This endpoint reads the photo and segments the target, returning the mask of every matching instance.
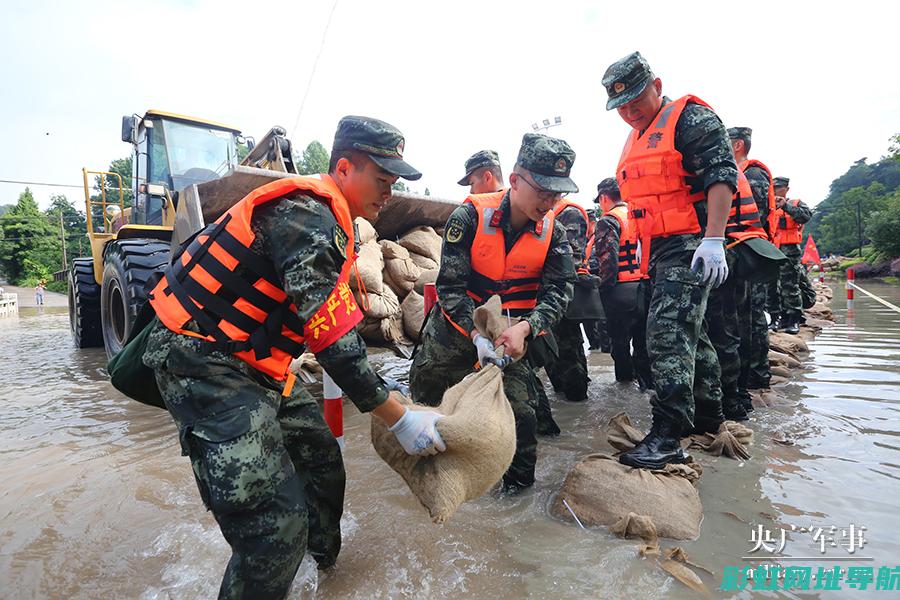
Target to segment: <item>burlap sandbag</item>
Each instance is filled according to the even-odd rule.
[[[770,349],[796,357],[801,354],[808,352],[808,347],[806,343],[800,336],[790,334],[783,332],[770,332],[768,337]]]
[[[410,291],[401,304],[401,308],[404,331],[408,337],[415,341],[419,341],[419,334],[421,330],[424,319],[424,297],[414,291]]]
[[[425,226],[413,228],[399,239],[399,243],[404,247],[410,251],[431,259],[436,263],[440,261],[442,240],[432,227]]]
[[[424,289],[426,284],[431,283],[436,283],[439,270],[437,269],[423,271],[415,283],[413,290],[420,295],[424,295]]]
[[[390,287],[384,287],[380,293],[370,292],[367,294],[368,300],[368,308],[366,312],[366,316],[373,319],[383,319],[400,313],[400,301]]]
[[[632,513],[649,517],[661,537],[683,540],[696,539],[699,535],[703,513],[698,492],[688,477],[690,469],[684,465],[667,465],[666,470],[654,471],[632,468],[622,464],[614,457],[603,454],[594,454],[586,457],[569,472],[550,510],[556,517],[573,520],[569,507],[584,525],[612,527]]]
[[[462,503],[479,497],[499,481],[510,465],[515,451],[515,419],[503,389],[502,371],[493,364],[466,377],[444,393],[441,404],[436,409],[413,404],[403,398],[412,410],[434,410],[446,416],[435,425],[447,447],[445,451],[432,456],[413,456],[406,453],[383,422],[374,415],[371,420],[372,444],[381,458],[400,474],[435,523],[445,522]],[[478,315],[488,308],[480,307],[475,311],[476,325],[486,320]],[[499,300],[489,308],[499,315]],[[495,331],[481,331],[487,336]]]
[[[377,240],[377,234],[375,229],[369,221],[362,217],[358,217],[353,221],[356,225],[358,233],[358,240],[361,245],[371,241]]]
[[[355,265],[367,293],[381,293],[384,289],[382,273],[384,266],[384,262],[382,254],[382,250],[377,241],[372,240],[361,245]],[[359,292],[357,278],[351,273],[350,282],[351,288]]]
[[[361,323],[359,327],[360,334],[366,342],[377,344],[389,344],[393,343],[404,344],[408,344],[409,340],[405,337],[403,329],[402,314],[398,313],[385,318],[378,318],[366,317]]]
[[[398,258],[385,259],[385,279],[389,279],[389,283],[399,297],[405,297],[414,287],[415,283],[421,274],[421,270],[408,258],[404,259]]]
[[[440,260],[436,261],[432,259],[414,252],[410,252],[409,255],[411,260],[423,271],[435,270],[439,268]]]

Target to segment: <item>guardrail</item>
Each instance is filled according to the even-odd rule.
[[[0,295],[0,317],[14,316],[18,314],[18,295],[14,293],[5,293]]]

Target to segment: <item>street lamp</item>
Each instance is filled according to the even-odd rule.
[[[552,120],[548,118],[546,119],[542,119],[541,124],[537,122],[532,123],[532,129],[536,132],[542,133],[553,127],[557,126],[562,125],[562,120],[561,116],[555,116]]]

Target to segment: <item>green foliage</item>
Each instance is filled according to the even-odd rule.
[[[122,177],[122,196],[124,200],[124,207],[129,209],[133,204],[132,173],[133,157],[129,156],[125,158],[113,160],[107,169],[108,172],[115,173]],[[94,186],[91,190],[91,200],[100,202],[102,197],[101,190],[105,187],[107,204],[119,204],[119,179],[111,175],[102,178],[98,174],[94,179]],[[92,210],[93,223],[95,231],[99,231],[99,227],[104,223],[101,206],[94,206]]]
[[[20,195],[16,205],[0,218],[0,269],[9,280],[15,284],[27,277],[33,277],[43,272],[45,266],[48,270],[58,255],[60,245],[58,235],[54,240],[54,232],[48,218],[39,209],[29,187]]]
[[[875,214],[885,209],[890,195],[900,188],[900,133],[892,137],[888,155],[872,165],[867,163],[865,158],[858,160],[842,175],[832,182],[828,197],[815,207],[811,221],[804,227],[804,232],[814,236],[822,254],[846,254],[859,245],[857,209],[861,218],[862,240],[864,244],[873,239],[870,235],[875,231],[867,228]],[[879,251],[886,252],[879,241]]]
[[[87,229],[86,217],[83,212],[77,209],[73,203],[67,199],[65,195],[53,195],[51,199],[51,206],[46,212],[50,222],[57,232],[57,237],[65,233],[66,247],[66,256],[69,262],[80,254],[80,248],[84,246]],[[62,216],[63,231],[60,233],[60,212]]]
[[[871,239],[874,246],[884,254],[886,258],[900,256],[900,190],[895,190],[893,194],[885,198],[882,208],[870,216],[866,229],[866,235]]]
[[[861,263],[865,262],[865,258],[857,257],[855,258],[851,258],[842,262],[838,265],[838,269],[844,271],[848,268]]]
[[[330,155],[323,145],[318,140],[312,140],[303,152],[300,159],[297,163],[297,168],[301,175],[311,175],[323,173],[327,173],[330,159]]]
[[[410,190],[406,184],[401,180],[399,179],[391,186],[394,191],[406,192],[410,192]]]

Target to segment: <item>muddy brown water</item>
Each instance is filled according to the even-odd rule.
[[[22,307],[18,318],[0,319],[0,598],[214,598],[229,551],[210,515],[203,510],[186,459],[182,458],[168,414],[130,401],[113,390],[105,379],[103,350],[76,351],[70,342],[67,313],[59,309]],[[377,458],[368,440],[368,417],[346,407],[348,493],[343,521],[344,548],[334,571],[318,575],[309,560],[302,565],[290,597],[353,598],[587,598],[692,598],[694,594],[636,553],[636,541],[617,539],[604,529],[583,530],[548,516],[548,505],[572,464],[589,452],[609,450],[604,435],[607,418],[624,409],[639,427],[649,426],[648,401],[633,388],[614,383],[608,355],[590,355],[592,384],[588,404],[554,401],[554,412],[565,433],[556,439],[541,439],[535,489],[511,500],[486,496],[465,506],[444,526],[432,525],[400,479]],[[743,566],[751,548],[751,523],[769,528],[836,528],[837,548],[828,548],[825,561],[799,560],[790,564],[896,566],[900,560],[900,316],[863,296],[848,316],[839,286],[833,306],[839,323],[813,341],[807,370],[780,390],[785,399],[774,407],[754,411],[750,425],[757,434],[750,461],[699,456],[705,468],[699,487],[706,515],[699,540],[679,544],[717,577],[700,574],[717,598],[735,595],[716,590],[725,565]],[[867,544],[854,555],[873,559],[862,563],[831,562],[850,555],[839,545],[841,528],[864,525]],[[822,556],[811,533],[789,532],[783,554],[793,557]],[[372,359],[388,375],[403,376],[408,363],[381,353]],[[865,288],[900,305],[900,287],[866,282]],[[835,599],[860,592],[831,592]],[[773,443],[774,437],[794,444]]]

